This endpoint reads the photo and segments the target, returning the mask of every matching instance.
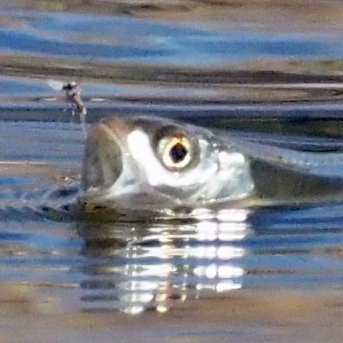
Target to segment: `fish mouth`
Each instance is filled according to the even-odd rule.
[[[87,138],[84,153],[82,175],[82,188],[87,192],[92,191],[99,192],[104,192],[113,186],[122,174],[124,165],[123,156],[125,152],[125,143],[123,138],[129,130],[128,126],[124,122],[117,118],[111,118],[100,122],[92,127]]]

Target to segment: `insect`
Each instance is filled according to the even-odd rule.
[[[87,110],[82,100],[81,95],[81,89],[80,84],[74,81],[70,81],[66,83],[56,80],[48,80],[47,82],[51,89],[65,92],[65,97],[67,102],[71,105],[73,117],[77,113],[79,114],[81,122],[84,122],[85,117],[87,114]]]

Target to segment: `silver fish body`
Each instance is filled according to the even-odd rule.
[[[338,154],[324,154],[306,153],[260,144],[228,135],[219,135],[207,129],[162,118],[147,117],[115,118],[101,120],[91,128],[85,146],[82,176],[83,193],[79,198],[79,203],[84,210],[108,209],[120,212],[159,213],[166,215],[172,215],[181,210],[188,211],[199,208],[217,208],[223,206],[248,206],[265,203],[315,201],[322,199],[332,199],[343,198],[343,176],[336,172],[343,163],[343,158]]]

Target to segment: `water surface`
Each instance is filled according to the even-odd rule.
[[[49,88],[48,79],[81,81],[84,100],[87,107],[86,130],[92,122],[112,113],[123,116],[141,114],[170,117],[229,132],[258,141],[306,151],[342,151],[342,86],[343,26],[336,14],[343,9],[339,1],[309,2],[306,8],[295,2],[274,1],[269,5],[243,1],[225,2],[173,2],[169,4],[103,1],[99,7],[90,3],[77,6],[68,2],[35,2],[22,4],[18,1],[10,6],[0,5],[0,60],[1,66],[0,99],[0,238],[1,338],[11,341],[32,342],[39,338],[46,342],[67,341],[196,342],[259,341],[339,342],[341,310],[343,221],[341,202],[328,202],[305,206],[295,204],[256,209],[225,209],[214,214],[204,214],[200,222],[185,224],[104,223],[75,220],[69,217],[48,215],[38,209],[51,204],[62,205],[74,197],[79,181],[85,132],[60,91]]]

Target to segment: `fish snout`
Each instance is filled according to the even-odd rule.
[[[123,166],[124,142],[123,137],[128,133],[128,128],[123,121],[117,118],[113,118],[104,120],[92,126],[88,135],[85,146],[84,153],[82,175],[82,186],[85,191],[94,190],[102,190],[110,188],[114,184],[121,174],[123,170]]]

